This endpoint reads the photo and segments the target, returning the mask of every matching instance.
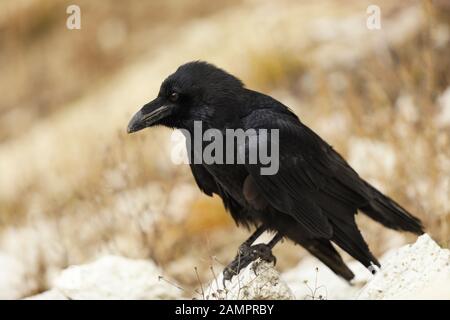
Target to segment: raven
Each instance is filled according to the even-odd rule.
[[[270,261],[276,261],[271,251],[275,244],[285,237],[302,246],[340,276],[350,282],[354,275],[344,262],[334,245],[341,248],[373,272],[380,264],[370,251],[355,222],[355,214],[360,211],[388,228],[422,234],[423,230],[422,223],[393,200],[382,193],[358,175],[338,152],[300,121],[298,117],[286,106],[269,96],[246,88],[238,78],[211,64],[199,60],[182,65],[162,83],[157,98],[144,106],[132,117],[127,130],[129,134],[147,127],[158,125],[184,130],[193,135],[195,122],[201,122],[204,130],[213,129],[223,133],[228,129],[278,129],[279,169],[274,175],[261,175],[262,163],[208,163],[190,161],[190,167],[195,180],[201,191],[210,196],[215,194],[221,197],[225,206],[238,226],[256,227],[256,231],[241,245],[235,258],[224,270],[224,282],[258,257]],[[265,230],[275,232],[273,239],[267,244],[251,245]],[[254,147],[247,139],[232,150],[246,154]],[[195,151],[193,147],[187,144],[188,153],[191,157]]]

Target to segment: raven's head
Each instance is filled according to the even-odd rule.
[[[162,83],[158,96],[152,101],[142,107],[133,117],[129,123],[127,131],[130,133],[138,131],[147,127],[158,125],[162,125],[174,128],[188,128],[195,121],[211,121],[212,118],[216,121],[225,121],[225,118],[236,115],[235,109],[243,86],[241,81],[223,70],[205,62],[196,61],[187,63],[181,66]]]

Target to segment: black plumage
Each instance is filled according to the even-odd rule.
[[[261,226],[301,245],[339,275],[348,280],[353,279],[353,273],[345,264],[332,243],[340,247],[367,267],[380,264],[370,251],[355,222],[355,214],[360,211],[387,227],[419,234],[423,233],[421,222],[392,200],[361,178],[333,148],[299,120],[297,116],[281,103],[269,96],[245,88],[240,80],[213,65],[203,62],[192,62],[181,66],[163,82],[158,97],[140,110],[129,123],[128,131],[132,132],[158,124],[174,128],[184,129],[192,133],[194,121],[202,121],[203,129],[215,128],[222,132],[226,129],[279,129],[279,171],[274,175],[260,175],[261,164],[189,164],[198,187],[207,195],[218,194],[238,225]],[[253,145],[246,143],[235,148],[236,155],[249,153]]]

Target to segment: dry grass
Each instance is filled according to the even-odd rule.
[[[97,88],[91,84],[104,82],[111,76],[150,48],[156,49],[168,41],[167,36],[178,33],[185,23],[237,4],[240,0],[229,0],[220,2],[188,1],[117,1],[111,0],[96,2],[86,0],[76,1],[82,12],[82,29],[88,32],[74,32],[66,29],[66,8],[74,2],[66,0],[33,0],[17,5],[12,1],[0,4],[4,11],[0,16],[1,55],[0,64],[2,75],[0,82],[0,141],[20,135],[23,128],[42,118],[60,110],[60,106],[90,93]],[[16,118],[21,118],[21,127],[13,123]],[[21,90],[11,90],[11,88],[21,88]]]

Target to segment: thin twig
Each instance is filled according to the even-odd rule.
[[[197,277],[198,282],[200,285],[202,296],[203,300],[207,300],[205,298],[205,295],[202,283],[201,284],[200,278],[199,276],[197,267],[194,267],[195,272]]]
[[[178,285],[166,279],[164,276],[160,275],[158,277],[158,281],[162,280],[171,285],[175,287],[180,290],[185,291],[185,289]]]

